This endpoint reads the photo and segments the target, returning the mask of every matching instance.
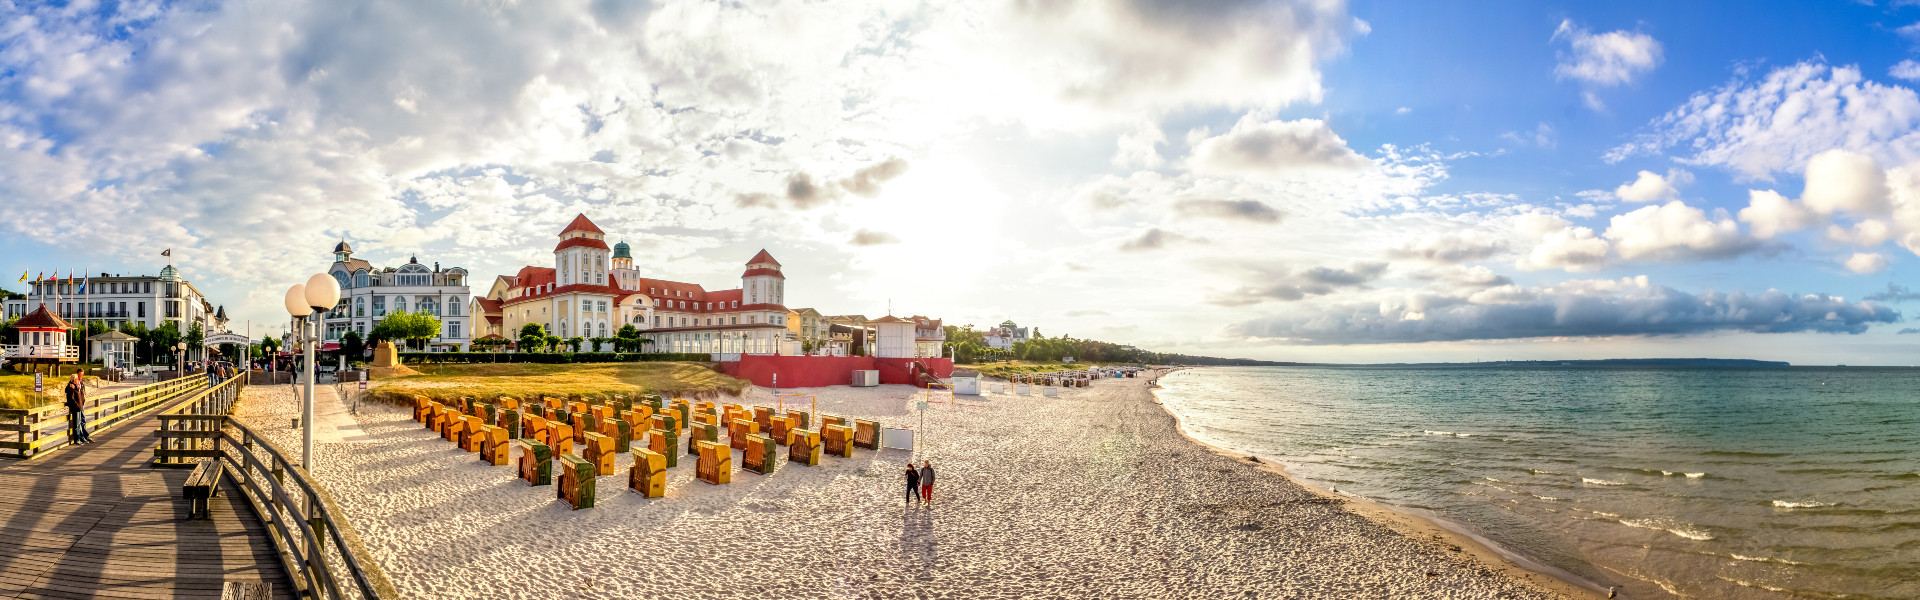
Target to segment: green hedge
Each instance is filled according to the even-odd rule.
[[[461,364],[510,363],[556,364],[632,362],[712,362],[712,355],[708,353],[489,353],[482,352],[447,353],[406,352],[398,355],[403,364],[450,363]]]

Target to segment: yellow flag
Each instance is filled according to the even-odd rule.
[[[23,270],[23,274],[19,281],[20,282],[26,282],[28,278],[29,272]]]

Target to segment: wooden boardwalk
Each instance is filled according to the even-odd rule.
[[[158,409],[129,423],[95,436],[97,443],[65,449],[45,458],[23,462],[0,462],[0,599],[43,599],[122,598],[127,599],[220,598],[222,582],[251,580],[271,583],[275,598],[292,598],[294,589],[262,524],[229,478],[212,504],[212,520],[186,520],[187,508],[179,490],[190,470],[150,468]]]

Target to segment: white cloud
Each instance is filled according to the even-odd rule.
[[[1622,201],[1639,203],[1660,202],[1677,199],[1679,195],[1678,187],[1692,182],[1692,175],[1684,170],[1672,169],[1664,176],[1648,171],[1640,171],[1636,180],[1618,187],[1613,194]]]
[[[1532,213],[1513,218],[1514,227],[1523,237],[1535,242],[1530,251],[1516,261],[1515,267],[1528,271],[1557,269],[1576,272],[1597,270],[1606,264],[1610,248],[1609,242],[1597,236],[1591,228],[1574,226],[1563,218],[1544,214]]]
[[[1753,236],[1762,239],[1770,239],[1782,234],[1807,227],[1818,221],[1818,217],[1791,199],[1785,197],[1772,190],[1750,190],[1749,206],[1740,210],[1737,217],[1740,221],[1749,223]]]
[[[1443,234],[1425,236],[1408,242],[1400,247],[1389,250],[1388,255],[1395,258],[1424,260],[1432,262],[1452,264],[1483,260],[1505,251],[1507,247],[1504,242],[1486,237],[1476,232],[1452,232]]]
[[[1829,225],[1827,231],[1828,239],[1838,242],[1862,246],[1878,246],[1894,236],[1890,224],[1886,221],[1875,219],[1867,219],[1858,222],[1849,228],[1837,224]]]
[[[1404,115],[1409,114],[1413,111],[1410,107],[1403,106],[1395,109],[1395,114],[1400,115]]]
[[[1889,266],[1890,262],[1886,256],[1878,253],[1855,253],[1844,262],[1845,266],[1855,274],[1873,274],[1884,270]]]
[[[1856,67],[1831,67],[1814,61],[1773,70],[1755,82],[1740,77],[1716,89],[1692,95],[1684,104],[1651,122],[1635,140],[1607,151],[1606,161],[1617,162],[1631,156],[1658,154],[1670,148],[1684,148],[1689,153],[1677,159],[1686,164],[1723,167],[1734,171],[1741,179],[1771,181],[1776,173],[1800,169],[1817,154],[1838,148],[1864,154],[1883,164],[1904,164],[1920,158],[1920,96],[1909,88],[1866,81]]]
[[[1920,80],[1920,62],[1909,59],[1900,62],[1890,67],[1888,74],[1892,77],[1909,81]]]
[[[1195,173],[1262,178],[1304,170],[1351,170],[1365,168],[1373,163],[1356,153],[1322,121],[1315,119],[1302,119],[1291,121],[1267,121],[1256,115],[1250,114],[1241,119],[1225,134],[1201,139],[1194,146],[1190,164]]]
[[[1156,122],[1144,119],[1131,130],[1120,134],[1116,141],[1116,152],[1111,161],[1114,166],[1124,168],[1157,168],[1165,162],[1157,147],[1166,143],[1165,134]]]
[[[1515,131],[1504,132],[1500,137],[1517,143],[1528,144],[1544,148],[1550,148],[1556,146],[1555,131],[1551,126],[1544,122],[1539,122],[1531,132]]]
[[[1662,46],[1649,35],[1621,30],[1596,35],[1576,25],[1570,20],[1564,20],[1554,31],[1553,40],[1568,42],[1568,51],[1561,53],[1554,72],[1558,78],[1578,80],[1584,85],[1583,100],[1591,108],[1598,110],[1605,108],[1595,89],[1627,84],[1640,75],[1650,71],[1660,64],[1662,57]]]
[[[1682,261],[1730,258],[1762,248],[1758,241],[1740,232],[1737,223],[1728,218],[1709,219],[1701,209],[1690,207],[1678,200],[1658,206],[1650,206],[1613,217],[1604,235],[1622,258],[1630,260],[1641,259]]]
[[[1812,158],[1806,168],[1806,184],[1801,199],[1807,208],[1822,215],[1831,215],[1843,211],[1866,215],[1885,215],[1890,208],[1889,195],[1885,174],[1873,158],[1859,153],[1836,149],[1820,153]]]

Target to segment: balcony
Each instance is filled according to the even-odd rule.
[[[103,311],[75,311],[70,314],[63,314],[62,317],[69,320],[86,318],[87,319],[120,319],[133,318],[131,311]]]
[[[35,359],[44,360],[57,360],[63,362],[78,362],[80,347],[68,345],[64,346],[44,345],[7,345],[0,347],[0,354],[10,361],[15,360]]]

